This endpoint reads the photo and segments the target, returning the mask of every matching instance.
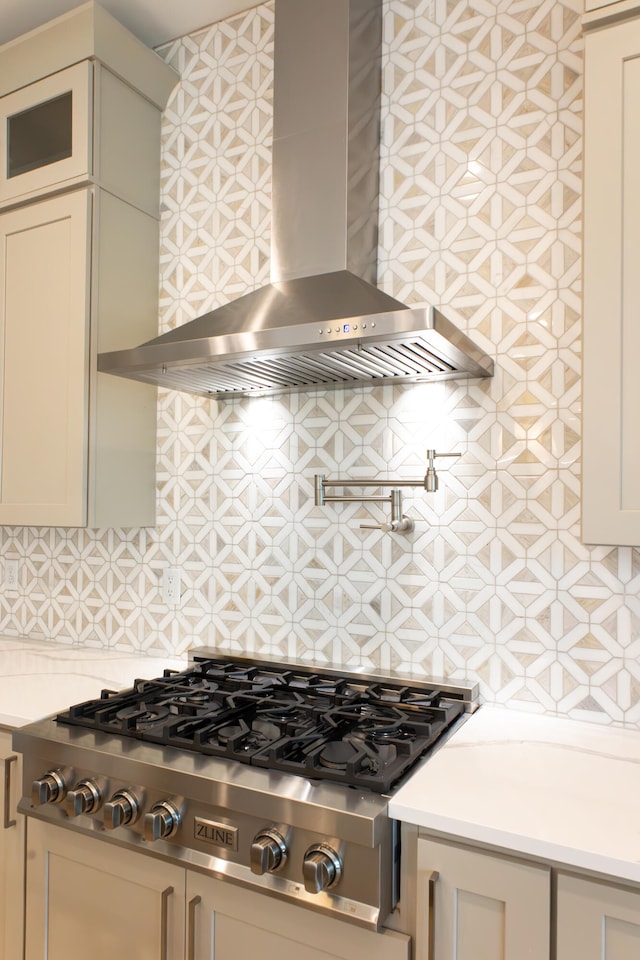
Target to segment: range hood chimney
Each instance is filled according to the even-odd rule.
[[[376,288],[381,69],[382,0],[275,0],[274,113],[270,284],[133,349],[99,354],[98,370],[208,397],[275,394],[316,388],[492,376],[493,362],[434,308],[410,308]]]

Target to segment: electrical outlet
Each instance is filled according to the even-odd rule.
[[[165,568],[163,571],[162,589],[163,601],[168,605],[178,605],[181,597],[181,571],[175,568]]]
[[[7,559],[5,562],[5,585],[7,589],[14,590],[18,588],[19,574],[18,559]]]

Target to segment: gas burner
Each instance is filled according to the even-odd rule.
[[[238,723],[218,728],[215,732],[216,739],[221,745],[226,746],[231,743],[240,736],[245,735],[247,731],[247,725],[242,721],[238,722]]]
[[[151,728],[164,721],[169,717],[169,707],[165,704],[152,707],[147,707],[143,702],[137,707],[128,706],[116,712],[115,719],[121,723],[126,729],[131,730],[139,731]]]
[[[232,722],[200,730],[196,735],[195,740],[198,746],[203,752],[232,758],[245,762],[247,758],[262,750],[280,737],[280,732],[277,726],[267,723],[261,724],[256,721],[249,723],[244,719],[240,718]]]
[[[357,758],[358,752],[355,746],[349,740],[331,740],[321,750],[318,755],[318,762],[322,767],[333,770],[343,771],[347,769],[347,765],[352,762]]]
[[[398,728],[385,730],[376,729],[370,732],[370,735],[376,743],[382,743],[391,738],[395,743],[403,741],[410,743],[416,740],[418,733],[413,729],[407,728],[403,725]]]
[[[207,692],[196,691],[185,694],[177,694],[172,697],[172,702],[177,705],[185,703],[192,705],[202,705],[211,702],[211,695]]]
[[[353,729],[353,734],[365,738],[371,738],[375,741],[383,741],[387,739],[402,740],[410,741],[415,739],[417,735],[417,731],[404,725],[401,721],[384,723],[374,718],[360,723]]]
[[[258,709],[258,716],[278,722],[284,723],[303,719],[303,713],[293,705],[276,704],[276,705]]]
[[[403,718],[402,712],[392,707],[389,707],[367,701],[361,703],[347,704],[335,711],[335,715],[359,721],[363,721],[367,720],[379,722],[381,724],[397,722]]]
[[[329,740],[314,756],[314,764],[321,769],[337,772],[356,778],[360,776],[368,777],[380,775],[387,765],[396,760],[397,752],[395,745],[387,743],[377,744],[365,737],[360,736],[353,732],[342,739]]]
[[[179,693],[172,695],[170,702],[173,708],[177,711],[181,709],[198,708],[206,707],[215,710],[219,710],[219,705],[212,697],[209,691],[197,691],[186,693]]]
[[[406,725],[406,721],[411,717],[406,712],[393,707],[383,706],[377,703],[364,702],[356,704],[349,704],[331,712],[328,716],[328,720],[339,727],[346,728],[362,738],[368,737],[381,739],[401,737],[406,740],[415,739],[418,735],[417,730]]]
[[[247,743],[254,749],[261,749],[270,744],[280,739],[282,734],[279,726],[275,724],[256,719],[253,723],[251,728],[251,732],[247,738]],[[245,749],[244,743],[242,748]]]

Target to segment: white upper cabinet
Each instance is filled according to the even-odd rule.
[[[97,373],[98,352],[135,345],[157,335],[158,315],[160,158],[161,111],[178,75],[101,8],[91,2],[0,48],[0,525],[80,527],[143,527],[155,523],[156,388]]]
[[[174,71],[100,7],[90,2],[0,48],[0,209],[33,199],[53,191],[85,184],[97,184],[157,218],[159,214],[159,159],[161,112],[178,77]]]
[[[14,92],[0,99],[0,154],[5,160],[0,169],[0,202],[36,193],[55,185],[77,181],[88,176],[92,163],[90,109],[93,92],[93,70],[91,62],[85,61]]]
[[[640,546],[640,432],[637,425],[640,408],[640,324],[638,314],[640,299],[640,178],[640,15],[600,25],[592,16],[585,40],[584,307],[582,538],[585,543]]]

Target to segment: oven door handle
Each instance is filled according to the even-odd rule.
[[[160,960],[168,960],[168,927],[169,897],[174,893],[174,888],[170,886],[161,892],[161,929],[160,952]]]
[[[201,902],[201,898],[199,895],[194,897],[189,901],[188,908],[187,948],[186,960],[195,960],[195,924],[196,908]]]
[[[436,870],[418,872],[417,895],[417,937],[418,943],[424,946],[418,948],[417,955],[424,960],[435,960],[435,887],[440,873]]]
[[[17,754],[4,758],[4,805],[3,828],[6,829],[16,826],[17,820],[10,818],[11,800],[11,765],[18,762]]]

